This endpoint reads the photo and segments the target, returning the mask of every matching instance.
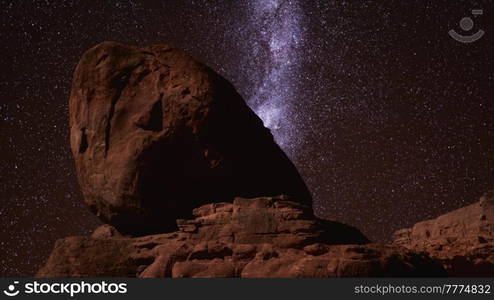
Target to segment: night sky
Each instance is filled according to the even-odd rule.
[[[277,141],[296,164],[314,196],[314,209],[319,216],[339,220],[358,227],[374,241],[388,241],[393,231],[477,201],[483,192],[494,186],[494,55],[494,5],[492,1],[384,1],[307,1],[285,0],[214,1],[145,1],[24,1],[1,1],[0,113],[0,276],[28,276],[33,274],[46,259],[56,239],[72,235],[88,234],[101,223],[83,205],[69,148],[68,103],[72,73],[82,53],[99,42],[110,40],[142,46],[160,43],[170,44],[185,50],[227,78],[271,129]],[[448,36],[450,28],[468,35],[482,28],[487,34],[474,44],[461,44]],[[476,26],[469,32],[463,32],[458,23],[464,17],[472,17]],[[482,16],[471,16],[474,8],[485,10]]]

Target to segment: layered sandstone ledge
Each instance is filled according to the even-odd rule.
[[[405,276],[445,276],[444,269],[424,254],[418,254],[399,246],[372,243],[356,228],[343,224],[314,217],[310,208],[282,197],[264,197],[251,199],[236,198],[233,203],[216,203],[202,206],[194,210],[194,219],[176,221],[180,229],[176,232],[138,237],[121,236],[112,226],[105,225],[97,229],[92,236],[69,237],[58,241],[47,263],[38,273],[38,277],[103,277],[107,276],[128,277],[301,277],[309,278],[320,277]]]

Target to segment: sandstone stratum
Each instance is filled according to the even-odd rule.
[[[58,241],[47,263],[38,273],[38,277],[107,277],[111,276],[126,277],[172,277],[176,278],[199,277],[296,277],[301,278],[391,276],[445,276],[443,268],[426,255],[415,253],[399,246],[372,243],[356,228],[336,222],[318,219],[313,216],[310,208],[282,197],[262,197],[253,199],[237,198],[231,203],[217,203],[204,205],[193,211],[195,218],[176,221],[180,229],[175,232],[139,237],[127,237],[121,235],[108,224],[96,229],[92,236],[69,237]]]

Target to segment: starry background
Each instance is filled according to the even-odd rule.
[[[185,50],[229,79],[272,131],[278,142],[295,163],[313,193],[315,212],[322,217],[336,219],[356,226],[375,241],[389,241],[393,231],[477,201],[481,194],[493,186],[494,155],[494,73],[494,6],[492,1],[385,1],[305,1],[283,0],[220,1],[23,1],[1,1],[0,118],[0,276],[31,276],[46,259],[56,239],[72,235],[88,234],[101,223],[82,204],[69,147],[68,126],[68,99],[72,73],[82,52],[101,41],[110,40],[137,45],[168,43]],[[465,45],[452,40],[447,33],[452,28],[462,34],[458,21],[470,15],[476,23],[471,33],[483,28],[487,34],[476,43]],[[474,8],[484,8],[484,15],[473,17],[469,12]]]

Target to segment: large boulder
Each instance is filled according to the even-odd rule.
[[[418,252],[424,252],[439,261],[445,268],[450,276],[466,277],[471,276],[494,276],[494,194],[492,191],[483,195],[478,202],[442,215],[435,219],[419,222],[412,227],[399,230],[393,235],[394,243]]]
[[[70,98],[70,139],[79,182],[86,204],[104,222],[113,225],[122,233],[138,235],[176,230],[175,219],[188,217],[192,209],[206,203],[232,201],[234,196],[250,197],[286,194],[306,205],[311,205],[311,196],[295,167],[275,142],[270,132],[250,109],[229,82],[213,71],[183,52],[165,45],[158,45],[142,48],[134,47],[112,42],[104,42],[86,51],[75,70]]]
[[[215,203],[202,206],[194,210],[194,219],[178,220],[179,230],[175,232],[139,237],[125,237],[107,225],[100,227],[90,236],[69,237],[58,241],[45,266],[39,270],[37,277],[247,277],[359,277],[379,276],[383,277],[406,276],[445,276],[444,269],[426,255],[415,253],[400,246],[369,243],[368,239],[356,228],[336,222],[316,218],[311,212],[309,207],[288,200],[284,197],[264,197],[252,199],[237,198],[233,203]]]

